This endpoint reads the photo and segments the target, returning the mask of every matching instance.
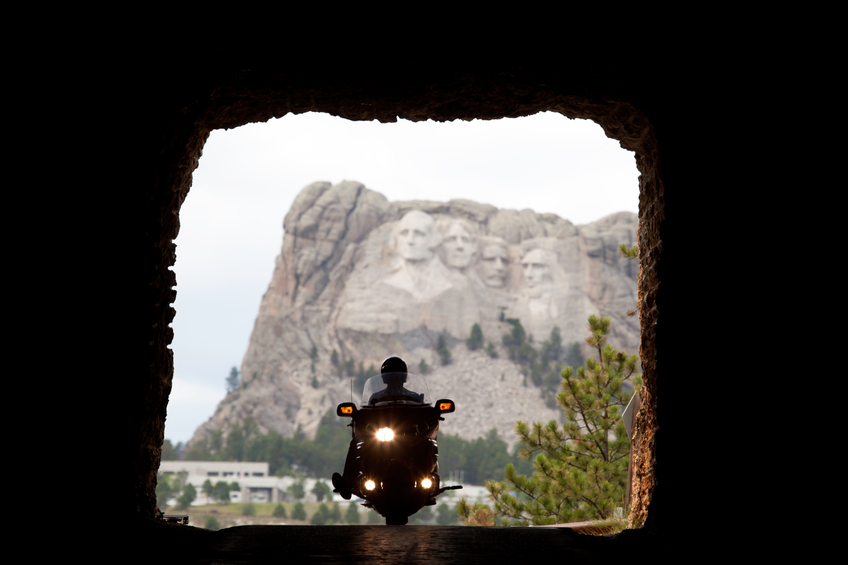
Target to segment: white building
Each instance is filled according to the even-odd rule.
[[[159,473],[169,475],[183,472],[187,473],[187,482],[193,485],[199,494],[193,505],[203,505],[215,502],[202,493],[203,483],[208,479],[214,486],[218,481],[237,482],[240,487],[240,491],[231,491],[231,502],[240,502],[250,500],[254,502],[280,502],[286,500],[286,491],[297,479],[289,476],[283,477],[270,476],[268,462],[230,462],[208,461],[161,461]],[[331,492],[333,488],[329,480],[305,478],[304,483],[305,497],[301,500],[312,503],[318,499],[311,492],[316,482],[320,480],[328,485]],[[333,501],[340,502],[344,500],[337,494],[333,494]]]
[[[231,462],[209,461],[181,461],[162,461],[158,471],[163,474],[173,474],[184,471],[191,475],[202,475],[215,483],[214,477],[220,480],[230,477],[240,478],[245,477],[269,477],[269,464],[265,462]]]

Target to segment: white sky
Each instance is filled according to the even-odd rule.
[[[175,374],[164,435],[174,443],[189,440],[196,427],[208,419],[225,393],[225,380],[232,366],[240,367],[262,296],[267,288],[282,241],[282,221],[299,191],[312,182],[354,180],[384,195],[391,201],[417,199],[444,201],[459,197],[500,207],[554,213],[579,225],[619,211],[638,211],[638,174],[633,153],[622,149],[593,122],[547,113],[516,119],[445,123],[400,121],[396,123],[353,122],[323,114],[308,113],[211,133],[193,180],[193,186],[181,210],[176,262],[177,290],[174,342]]]

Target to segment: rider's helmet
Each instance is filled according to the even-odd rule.
[[[400,356],[390,356],[383,361],[381,367],[381,375],[384,383],[398,385],[403,383],[407,380],[406,375],[408,368],[406,363]]]

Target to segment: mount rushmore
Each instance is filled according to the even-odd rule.
[[[505,319],[517,319],[538,345],[557,327],[564,344],[579,343],[588,357],[584,341],[589,314],[612,317],[611,345],[630,353],[639,353],[639,319],[625,315],[637,305],[638,264],[619,256],[618,245],[636,245],[637,215],[624,211],[578,227],[557,215],[502,209],[465,200],[392,202],[358,182],[346,181],[335,185],[319,181],[302,189],[285,218],[282,248],[268,289],[264,295],[241,369],[242,384],[221,401],[212,417],[198,428],[189,444],[251,416],[263,431],[273,429],[290,438],[298,427],[311,437],[323,415],[341,401],[357,400],[361,392],[337,366],[346,361],[355,367],[377,367],[389,355],[402,355],[413,372],[422,360],[433,370],[426,377],[432,398],[452,397],[459,407],[442,431],[474,440],[495,427],[503,440],[514,445],[513,425],[517,419],[546,421],[560,416],[560,409],[549,407],[539,389],[528,385],[518,365],[509,360],[501,345],[501,336],[512,329]],[[480,349],[471,352],[464,344],[474,324],[479,324],[486,342],[492,341],[497,358]],[[452,362],[443,366],[436,351],[440,335],[451,352]]]

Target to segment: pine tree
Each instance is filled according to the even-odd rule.
[[[639,258],[639,249],[638,245],[628,248],[625,244],[621,244],[618,249],[621,255],[629,261],[635,260]],[[627,316],[633,316],[637,314],[639,310],[638,306],[636,309],[627,311]]]
[[[445,333],[441,333],[439,337],[437,344],[437,352],[440,358],[441,365],[449,365],[452,361],[451,353],[449,349],[446,344]]]
[[[641,375],[634,375],[638,356],[616,351],[605,341],[610,329],[610,319],[589,316],[590,335],[585,341],[597,352],[598,360],[590,359],[576,373],[570,365],[561,371],[561,390],[556,401],[564,409],[566,420],[561,429],[553,419],[549,424],[516,422],[516,431],[525,447],[520,454],[525,459],[536,453],[532,477],[519,474],[511,464],[506,467],[504,482],[487,481],[487,487],[494,502],[496,514],[523,524],[531,523],[537,525],[611,518],[616,507],[623,506],[630,444],[620,415],[633,394],[624,385],[631,378],[636,386],[641,386]],[[513,496],[510,492],[522,493],[521,499]]]
[[[317,510],[310,519],[310,523],[314,525],[323,525],[327,524],[330,520],[330,511],[326,504],[322,502],[319,506]]]
[[[304,487],[304,483],[303,479],[301,479],[289,485],[287,489],[287,494],[296,500],[300,500],[305,496],[306,492]]]
[[[157,479],[156,493],[157,501],[157,506],[161,509],[165,509],[167,505],[167,501],[178,492],[178,489],[173,486],[167,475],[159,475]]]
[[[629,248],[624,244],[620,244],[618,250],[626,259],[630,260],[637,259],[639,255],[639,250],[638,245]]]
[[[187,483],[182,493],[177,499],[177,508],[181,510],[185,510],[190,506],[197,496],[197,492],[194,486]]]
[[[544,342],[542,348],[542,355],[548,361],[556,361],[560,359],[563,351],[562,340],[559,327],[555,325],[550,334],[549,339]]]
[[[322,502],[326,497],[328,500],[332,498],[332,491],[328,485],[324,482],[318,479],[315,483],[311,491],[315,495],[318,502]]]
[[[518,352],[521,347],[525,345],[524,353],[533,348],[526,343],[526,332],[518,319],[512,318],[508,318],[504,320],[512,326],[511,332],[503,335],[502,340],[503,345],[507,348],[509,360],[518,361]]]
[[[239,372],[236,366],[232,367],[229,375],[226,380],[226,387],[227,393],[231,393],[235,391],[239,388]]]
[[[332,508],[330,515],[330,520],[335,524],[342,524],[342,516],[339,504],[335,502],[331,504]]]
[[[436,521],[438,525],[451,525],[456,523],[457,519],[457,513],[455,509],[451,510],[447,503],[442,503],[437,506],[436,511],[437,516]]]
[[[237,489],[232,489],[230,484],[229,484],[224,481],[218,481],[214,486],[212,490],[211,497],[215,499],[218,503],[223,504],[230,504],[230,494],[231,490],[239,490]]]
[[[297,502],[293,509],[292,515],[292,519],[299,520],[306,520],[307,516],[303,503]]]
[[[360,515],[358,509],[358,504],[352,501],[348,507],[345,513],[344,517],[344,521],[350,524],[359,525],[361,521]]]
[[[173,446],[170,440],[165,439],[162,446],[161,455],[161,461],[172,460],[176,460],[180,459],[179,454],[179,450],[181,447],[182,442],[178,442],[176,447]]]
[[[457,503],[456,508],[459,519],[466,525],[471,526],[496,526],[493,510],[487,505],[479,502],[472,503],[462,497]]]
[[[414,515],[418,523],[428,523],[432,521],[434,517],[434,514],[431,506],[425,506]]]
[[[472,327],[471,331],[470,336],[466,341],[466,345],[469,350],[475,350],[480,349],[483,345],[483,335],[482,330],[479,324],[475,323]]]

